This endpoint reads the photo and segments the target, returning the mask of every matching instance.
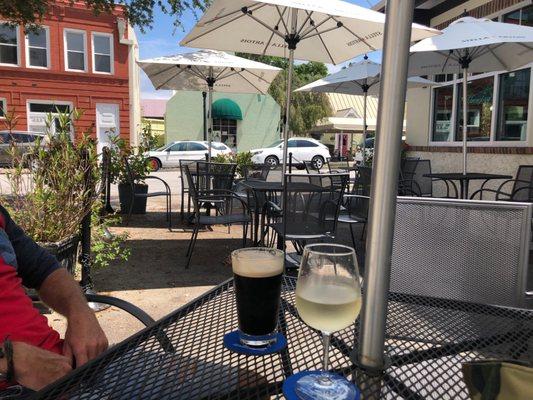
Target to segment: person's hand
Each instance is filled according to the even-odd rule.
[[[82,365],[94,358],[107,349],[108,345],[108,341],[95,316],[93,311],[87,307],[86,310],[82,310],[74,313],[67,320],[67,328],[64,340],[63,350],[63,354],[71,360],[74,359],[76,368]]]
[[[15,371],[14,378],[19,384],[33,390],[39,390],[49,384],[62,377],[72,370],[71,362],[69,358],[22,342],[12,342],[13,346],[13,362]]]

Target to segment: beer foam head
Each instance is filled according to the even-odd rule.
[[[268,248],[244,248],[232,252],[232,266],[233,272],[243,277],[258,278],[269,277],[278,275],[283,272],[284,264],[284,253],[279,250]]]

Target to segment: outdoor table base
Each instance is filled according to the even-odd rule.
[[[285,378],[299,371],[321,369],[322,343],[320,333],[310,328],[298,318],[294,303],[295,278],[284,277],[280,315],[280,328],[288,340],[288,348],[277,354],[256,357],[237,354],[226,349],[223,344],[223,336],[237,327],[233,281],[228,281],[104,353],[104,354],[38,393],[36,399],[98,399],[102,398],[125,399],[258,399],[283,398],[282,387]],[[533,311],[495,307],[431,298],[391,294],[388,311],[386,349],[390,363],[383,373],[375,375],[361,370],[352,363],[354,337],[357,338],[358,323],[333,335],[330,356],[331,369],[353,381],[362,390],[362,398],[461,399],[469,398],[461,373],[461,362],[493,358],[504,359],[526,359],[528,355],[528,344],[533,332]],[[167,336],[172,346],[164,341]]]

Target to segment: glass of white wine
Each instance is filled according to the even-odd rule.
[[[329,346],[331,333],[344,329],[353,323],[359,314],[361,306],[361,293],[360,280],[355,250],[346,246],[334,244],[313,244],[305,247],[298,278],[296,289],[296,307],[300,317],[307,325],[322,332],[324,346],[323,371],[306,371],[299,373],[300,377],[294,382],[294,391],[298,399],[354,400],[360,396],[357,387],[340,375],[329,372]]]

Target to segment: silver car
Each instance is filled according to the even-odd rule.
[[[15,131],[11,132],[3,130],[5,131],[0,131],[0,166],[5,167],[13,167],[13,157],[11,149],[14,146],[18,149],[24,158],[29,149],[33,147],[38,139],[41,139],[41,145],[44,145],[44,135],[40,133],[21,131]]]

